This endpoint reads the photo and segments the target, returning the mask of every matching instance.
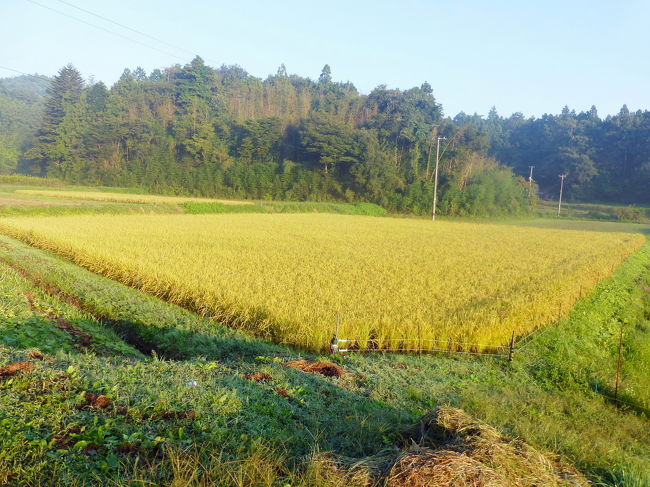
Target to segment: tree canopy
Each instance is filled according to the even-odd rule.
[[[542,196],[555,197],[559,173],[567,173],[566,195],[569,199],[630,202],[650,202],[650,112],[630,112],[624,107],[619,114],[601,120],[595,108],[580,114],[566,108],[561,114],[528,119],[517,113],[505,119],[493,109],[486,118],[462,113],[452,118],[445,117],[429,83],[401,91],[380,85],[367,95],[361,94],[351,82],[335,82],[330,66],[325,64],[317,81],[289,73],[284,65],[265,79],[255,78],[239,66],[210,67],[198,56],[190,62],[146,73],[141,68],[127,69],[113,86],[85,81],[72,65],[64,66],[51,81],[45,95],[15,88],[21,83],[0,81],[0,171],[53,176],[75,183],[141,187],[163,193],[188,193],[206,196],[269,199],[373,201],[396,211],[430,213],[437,137],[442,136],[440,180],[440,210],[449,214],[486,214],[519,212],[526,208],[526,178],[531,164]]]

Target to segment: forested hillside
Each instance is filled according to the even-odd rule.
[[[266,199],[373,201],[395,211],[426,213],[431,211],[437,138],[441,136],[440,211],[452,215],[515,213],[527,208],[525,180],[531,164],[542,196],[557,197],[559,173],[568,173],[566,194],[569,199],[641,203],[650,201],[646,188],[650,183],[650,112],[629,113],[625,107],[618,116],[600,119],[595,111],[577,114],[566,109],[560,114],[527,119],[518,113],[504,119],[493,110],[487,118],[462,114],[446,119],[429,83],[406,90],[389,89],[381,85],[365,96],[349,82],[335,82],[327,64],[316,81],[288,73],[283,66],[264,80],[251,76],[238,66],[209,67],[197,56],[191,63],[146,73],[141,69],[127,70],[109,90],[103,83],[87,83],[72,65],[62,68],[43,97],[23,98],[14,90],[7,93],[7,81],[0,83],[0,171],[58,177],[72,183],[141,187],[160,193],[190,193],[195,195]]]
[[[41,119],[44,99],[49,82],[49,78],[36,76],[21,76],[0,80],[0,175],[15,171],[22,154],[34,132],[38,127]]]
[[[566,106],[559,115],[545,115],[540,118],[525,118],[518,112],[507,118],[500,117],[493,108],[487,118],[459,114],[453,120],[459,125],[472,124],[488,136],[483,149],[499,161],[512,167],[517,174],[529,175],[529,166],[534,165],[534,179],[539,184],[542,195],[557,198],[560,174],[567,174],[567,194],[572,199],[580,201],[602,201],[622,203],[650,203],[650,111],[640,111],[632,112],[624,105],[618,114],[601,119],[594,105],[588,112],[577,113]]]
[[[525,205],[524,183],[483,153],[472,149],[470,131],[445,121],[429,84],[403,91],[378,87],[368,95],[361,95],[351,83],[334,82],[327,65],[316,81],[288,74],[283,67],[264,80],[251,76],[238,66],[209,67],[198,57],[188,64],[146,74],[142,69],[127,70],[109,90],[103,83],[86,84],[74,66],[64,67],[54,79],[46,100],[42,123],[17,169],[21,173],[59,177],[69,182],[123,186],[141,186],[156,192],[186,192],[206,196],[223,196],[268,199],[372,201],[394,210],[424,213],[431,209],[436,147],[432,139],[439,134],[449,137],[441,145],[441,211],[458,214],[485,214],[519,212]]]

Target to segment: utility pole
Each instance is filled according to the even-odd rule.
[[[433,140],[434,135],[437,134],[437,129],[440,125],[435,125],[433,126],[432,135],[432,140],[430,144],[427,159],[426,173],[426,177],[427,181],[429,179],[430,169],[430,163]]]
[[[561,208],[563,189],[563,184],[564,180],[567,175],[566,174],[562,174],[558,176],[561,178],[561,185],[559,198],[558,211],[557,216],[559,217],[561,212]]]
[[[438,178],[438,173],[440,153],[439,149],[440,149],[440,140],[446,140],[446,137],[437,137],[436,163],[435,167],[434,188],[433,202],[432,221],[435,221],[436,217],[437,196]]]
[[[535,166],[529,166],[530,170],[529,181],[529,185],[528,194],[529,200],[533,201],[532,200],[532,192],[533,174],[533,170]]]
[[[623,337],[623,322],[621,322],[620,339],[619,343],[618,356],[615,387],[614,400],[618,402],[618,396],[620,379],[620,375],[622,364],[622,359]]]

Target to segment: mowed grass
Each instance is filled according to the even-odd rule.
[[[181,305],[204,312],[229,325],[281,342],[315,350],[325,349],[339,322],[339,337],[360,340],[376,339],[380,347],[436,348],[461,346],[450,342],[467,342],[464,349],[479,350],[486,347],[471,344],[507,345],[512,333],[521,336],[568,313],[573,304],[645,243],[645,237],[637,234],[588,232],[495,225],[316,214],[308,215],[225,214],[221,215],[74,216],[1,219],[0,230],[33,244],[66,255],[89,269]]]
[[[16,190],[16,193],[37,196],[71,199],[93,201],[131,203],[172,204],[181,204],[191,202],[201,203],[212,202],[216,202],[227,205],[254,204],[250,201],[229,200],[175,196],[169,196],[110,192],[88,191],[50,190],[41,190],[23,189],[21,190]]]

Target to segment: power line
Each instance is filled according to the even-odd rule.
[[[91,23],[77,17],[73,16],[49,6],[44,5],[34,0],[25,0],[42,8],[45,8],[65,17],[72,19],[108,33],[121,38],[140,45],[156,51],[171,57],[185,61],[185,59],[181,57],[145,43],[124,35],[103,27]]]
[[[135,29],[113,20],[78,6],[72,3],[65,0],[57,0],[66,5],[81,11],[105,21],[113,24],[142,36],[143,36],[172,48],[185,52],[193,56],[197,54],[182,47],[177,46],[166,41],[150,35],[146,33],[139,30]]]
[[[24,75],[28,75],[28,74],[22,71],[21,71],[11,68],[3,66],[0,65],[0,69],[4,69],[10,71],[11,71]]]
[[[4,66],[0,65],[0,69],[4,69],[5,70],[10,71],[21,74],[21,75],[39,77],[51,81],[51,78],[47,76],[43,75],[35,74],[30,74],[19,70]]]

